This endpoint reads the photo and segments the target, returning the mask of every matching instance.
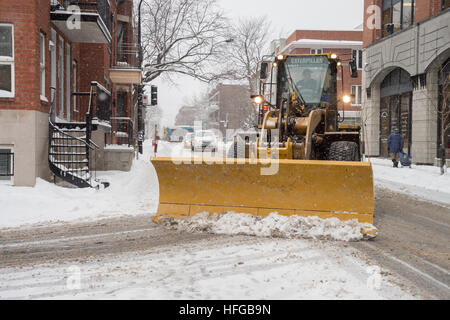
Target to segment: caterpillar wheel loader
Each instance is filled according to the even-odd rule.
[[[258,106],[258,128],[255,141],[247,139],[234,142],[225,159],[213,158],[197,160],[189,159],[155,158],[151,160],[156,170],[159,180],[160,201],[157,214],[153,220],[157,222],[167,217],[183,218],[203,212],[216,213],[236,212],[265,217],[273,212],[283,215],[315,216],[326,219],[335,217],[341,220],[355,220],[368,226],[360,230],[369,237],[375,236],[377,232],[373,226],[374,204],[373,179],[371,163],[361,161],[360,130],[358,126],[342,125],[338,114],[337,69],[341,63],[336,54],[316,55],[280,55],[261,64],[260,93],[251,97]]]

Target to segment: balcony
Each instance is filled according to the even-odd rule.
[[[75,43],[88,43],[107,44],[111,43],[111,9],[107,0],[92,0],[78,1],[64,0],[64,7],[56,0],[51,1],[50,17],[52,22],[57,26],[59,30],[65,34],[69,40]]]
[[[117,61],[110,70],[110,77],[111,81],[115,84],[124,84],[122,85],[131,84],[141,84],[142,79],[142,75],[141,70],[139,64],[138,49],[138,45],[135,43],[120,43],[117,47]]]

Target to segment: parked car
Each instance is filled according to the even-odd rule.
[[[202,151],[208,147],[208,151],[215,152],[216,152],[218,144],[217,139],[213,131],[209,130],[202,130],[194,132],[194,135],[191,146],[191,150],[193,151],[202,150]]]
[[[192,142],[194,135],[194,133],[187,133],[184,139],[184,148],[190,149],[192,146]]]

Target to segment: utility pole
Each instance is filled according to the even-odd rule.
[[[139,153],[143,154],[143,142],[145,130],[145,126],[143,116],[144,111],[143,100],[144,87],[141,79],[141,84],[138,85],[138,141],[138,145]],[[141,26],[141,7],[144,0],[140,0],[138,7],[138,38],[139,60],[139,67],[142,73],[143,56]]]

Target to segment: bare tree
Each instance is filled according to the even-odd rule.
[[[440,75],[442,78],[442,82],[440,90],[441,100],[440,109],[439,107],[438,111],[440,122],[438,125],[440,126],[440,138],[439,136],[440,145],[439,152],[441,160],[441,174],[444,174],[446,171],[446,151],[447,135],[450,130],[450,75],[447,73],[450,67],[450,62],[447,61],[445,64],[443,64],[440,70]]]
[[[226,30],[226,20],[222,12],[217,5],[217,0],[146,0],[142,9],[142,36],[143,58],[145,70],[144,82],[148,83],[163,74],[181,74],[190,76],[205,82],[209,82],[221,76],[212,70],[210,63],[221,52],[222,48],[227,41],[223,36]]]
[[[267,17],[263,17],[247,18],[238,20],[236,24],[230,28],[230,35],[233,39],[232,44],[228,47],[227,67],[235,80],[245,80],[248,84],[250,93],[256,93],[257,76],[260,63],[268,45],[270,33],[271,24]]]
[[[250,94],[256,93],[259,66],[270,40],[270,31],[271,24],[266,17],[253,17],[251,18],[242,18],[229,27],[229,36],[233,41],[223,48],[224,52],[217,63],[221,77],[226,79],[233,80],[246,85],[249,93],[248,98],[244,101],[237,102],[240,116],[240,127],[244,129],[254,128],[257,120],[256,111],[253,104],[250,100]]]

